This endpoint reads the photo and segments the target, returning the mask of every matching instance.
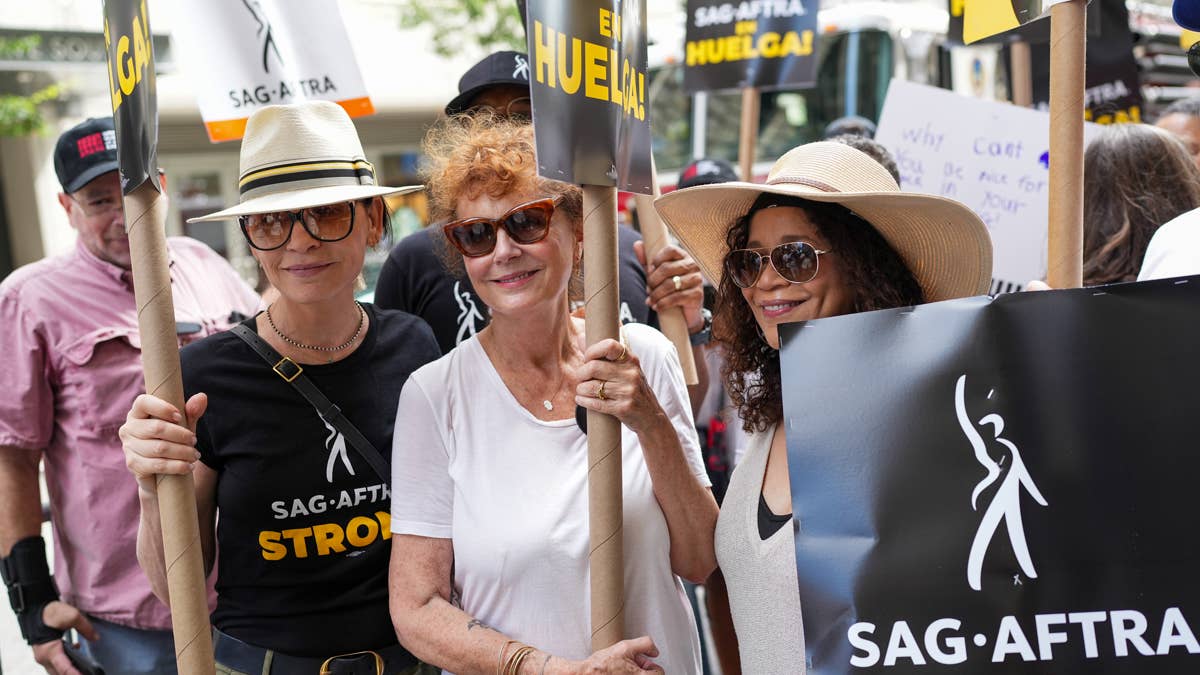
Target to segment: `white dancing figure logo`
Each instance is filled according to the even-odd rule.
[[[262,66],[265,73],[270,73],[269,64],[269,56],[273,53],[278,62],[283,66],[283,61],[275,41],[269,18],[265,9],[259,0],[242,0],[243,4],[250,13],[257,25],[256,33],[262,42]]]
[[[529,79],[529,65],[525,56],[519,54],[514,56],[514,70],[511,77],[527,80]]]
[[[1022,487],[1041,505],[1048,505],[1027,470],[1016,445],[1001,436],[1004,430],[1004,419],[998,414],[989,414],[979,420],[978,426],[993,425],[993,439],[1009,450],[1011,458],[1008,468],[983,516],[968,556],[967,576],[970,587],[977,592],[981,590],[982,565],[987,549],[1001,522],[1005,521],[1012,548],[1020,566],[1028,578],[1035,579],[1037,575],[1025,538],[1020,501]],[[1002,472],[1003,458],[998,463],[988,454],[986,442],[969,418],[965,404],[965,374],[958,378],[955,393],[955,408],[958,421],[974,450],[976,458],[987,471],[986,475],[974,489],[971,498],[972,508],[978,512],[977,501],[981,493],[995,482]]]
[[[476,306],[470,293],[461,289],[460,282],[456,281],[454,285],[454,296],[459,308],[458,320],[458,329],[455,342],[456,345],[477,334],[481,324],[485,323],[485,318]]]
[[[329,453],[326,471],[327,481],[332,484],[335,464],[339,457],[351,476],[356,475],[348,456],[345,437],[322,417],[322,421],[330,433],[324,442]]]

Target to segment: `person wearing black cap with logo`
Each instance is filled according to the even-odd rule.
[[[381,308],[402,310],[421,316],[432,328],[444,353],[478,333],[490,322],[489,311],[466,277],[450,273],[439,260],[450,254],[436,227],[427,227],[404,238],[392,249],[380,273],[373,301]],[[710,320],[703,310],[703,281],[697,265],[682,249],[669,245],[645,266],[640,233],[623,225],[619,229],[620,316],[623,323],[644,323],[657,327],[657,310],[680,306],[685,313],[695,345],[704,345],[710,337]],[[502,117],[531,119],[528,60],[526,54],[514,51],[501,51],[490,54],[468,70],[459,81],[459,94],[446,105],[447,116],[485,110]],[[708,376],[701,350],[696,351],[696,364],[701,383],[689,387],[695,412],[707,388]]]
[[[35,659],[50,673],[76,674],[60,639],[64,629],[74,628],[86,638],[81,649],[109,673],[173,673],[175,662],[168,608],[155,598],[135,556],[139,490],[126,476],[117,430],[133,398],[143,390],[139,337],[119,179],[115,133],[112,118],[89,119],[62,134],[55,149],[55,169],[63,190],[57,198],[78,238],[73,251],[21,267],[0,283],[0,353],[6,355],[0,381],[0,568],[24,638],[32,645]],[[172,291],[181,344],[227,328],[240,315],[254,313],[260,299],[221,257],[197,240],[168,238]],[[54,576],[50,574],[42,528],[39,462],[44,462],[54,536]]]

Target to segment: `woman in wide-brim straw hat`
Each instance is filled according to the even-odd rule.
[[[657,209],[709,277],[718,285],[713,337],[726,349],[723,377],[751,440],[731,480],[716,527],[716,550],[727,584],[744,672],[762,675],[804,673],[805,656],[798,589],[782,405],[778,325],[986,293],[991,273],[991,242],[983,222],[964,205],[946,198],[901,192],[888,171],[866,154],[840,143],[820,142],[797,147],[776,161],[765,184],[731,183],[680,190],[656,200]]]
[[[180,352],[189,430],[171,404],[147,394],[137,398],[121,431],[128,468],[138,479],[142,506],[137,555],[159,597],[166,600],[166,577],[153,474],[193,472],[206,570],[219,558],[213,644],[219,673],[318,673],[328,658],[368,651],[375,653],[333,658],[329,672],[344,672],[361,660],[374,672],[376,654],[386,673],[416,673],[418,661],[398,644],[389,620],[387,586],[389,489],[387,471],[398,395],[409,374],[440,354],[430,329],[416,317],[354,302],[354,290],[367,247],[376,245],[386,232],[386,210],[381,197],[419,189],[376,186],[373,166],[366,161],[354,125],[340,106],[326,101],[264,108],[249,118],[241,148],[240,204],[196,220],[237,219],[251,251],[280,295],[266,310],[233,330],[199,341]],[[333,405],[317,409],[296,385],[306,381]]]

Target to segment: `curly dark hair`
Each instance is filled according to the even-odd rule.
[[[736,220],[727,232],[726,241],[729,250],[745,248],[748,240],[751,220],[757,211],[774,206],[796,207],[804,210],[837,255],[847,282],[853,290],[852,313],[922,304],[924,293],[907,265],[872,225],[842,205],[811,201],[780,195],[762,194],[745,215]],[[779,352],[766,342],[742,291],[727,273],[722,275],[717,294],[713,336],[724,348],[725,361],[722,372],[731,400],[738,409],[746,432],[765,431],[782,420],[782,391]]]

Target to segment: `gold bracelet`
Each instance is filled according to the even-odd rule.
[[[505,675],[506,670],[503,670],[504,662],[504,655],[510,645],[519,644],[517,640],[507,640],[502,647],[499,654],[496,671],[496,675]]]
[[[528,655],[534,651],[533,647],[527,645],[523,645],[514,651],[505,664],[504,669],[501,675],[519,675],[519,670],[521,665]]]

